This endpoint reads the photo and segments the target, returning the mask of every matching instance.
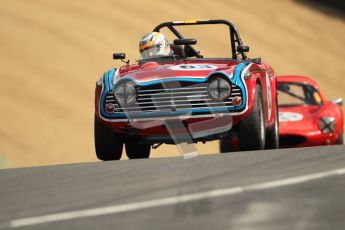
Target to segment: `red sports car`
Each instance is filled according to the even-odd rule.
[[[248,59],[245,53],[249,51],[249,46],[244,46],[237,30],[233,24],[225,20],[208,20],[206,21],[180,21],[163,23],[155,27],[151,35],[144,36],[140,46],[143,50],[161,35],[160,30],[170,31],[175,38],[170,46],[173,52],[169,55],[141,58],[135,63],[131,65],[125,60],[125,53],[117,53],[113,55],[113,59],[120,59],[127,64],[119,68],[114,68],[105,73],[96,83],[95,96],[95,124],[94,128],[96,155],[101,160],[116,160],[121,158],[124,144],[128,158],[147,158],[150,154],[151,147],[157,147],[163,143],[170,144],[203,142],[221,139],[221,151],[227,151],[231,146],[231,137],[233,132],[237,134],[240,150],[251,150],[278,147],[278,109],[276,105],[276,77],[274,71],[268,64],[262,63],[260,58]],[[229,57],[213,58],[203,56],[195,38],[184,38],[178,28],[187,26],[200,28],[200,25],[220,25],[228,31],[229,41]]]
[[[323,145],[338,144],[343,144],[343,125],[342,99],[340,98],[330,101],[324,98],[316,82],[308,77],[302,76],[279,76],[277,79],[277,83],[279,110],[279,138],[281,147],[299,147]]]

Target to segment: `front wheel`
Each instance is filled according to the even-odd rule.
[[[337,137],[336,144],[340,145],[343,145],[344,143],[344,131],[342,131],[338,138]]]
[[[276,100],[274,125],[270,128],[266,134],[266,141],[265,148],[268,149],[278,149],[279,147],[279,120],[278,109],[278,105],[277,100]]]
[[[240,150],[260,150],[264,149],[265,145],[265,132],[264,117],[261,88],[260,85],[256,85],[256,89],[254,101],[249,115],[237,125],[236,129],[237,129],[238,138]]]
[[[230,136],[223,138],[219,140],[219,147],[220,153],[229,153],[237,152],[239,149],[238,143],[237,139],[238,139],[237,135],[231,131]]]
[[[231,138],[225,138],[220,140],[219,141],[219,145],[220,153],[224,153],[233,152],[234,150],[231,143]]]
[[[107,161],[114,160],[118,160],[121,158],[122,154],[123,145],[120,134],[114,132],[110,129],[102,124],[95,116],[94,123],[94,136],[96,155],[99,160]]]
[[[126,154],[129,159],[136,159],[145,158],[149,158],[151,149],[151,145],[149,144],[140,144],[134,143],[128,142],[130,143],[125,143]]]

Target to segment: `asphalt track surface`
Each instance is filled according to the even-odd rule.
[[[178,157],[62,165],[29,168],[0,170],[0,229],[213,229],[345,229],[345,146],[322,147],[229,153],[194,157],[190,159]]]

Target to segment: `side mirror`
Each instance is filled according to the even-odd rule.
[[[193,45],[197,44],[197,40],[192,38],[190,39],[185,38],[183,39],[175,39],[173,43],[175,44],[173,45]]]
[[[130,62],[130,60],[124,60],[126,57],[125,53],[113,53],[113,59],[118,60],[119,58],[122,62],[127,64],[128,66]]]
[[[237,49],[238,52],[249,52],[249,46],[238,46]]]
[[[335,99],[334,99],[330,101],[332,104],[336,104],[340,106],[343,106],[343,99],[341,98],[337,98]]]
[[[118,59],[125,59],[126,57],[125,53],[114,53],[113,55],[113,59],[117,60]]]

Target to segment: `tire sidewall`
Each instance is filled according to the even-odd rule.
[[[112,160],[118,160],[121,158],[122,154],[123,144],[122,139],[120,134],[114,132],[110,129],[102,124],[100,120],[95,116],[94,121],[94,138],[96,155],[99,160],[107,161]]]
[[[265,121],[263,108],[261,88],[259,84],[257,84],[256,87],[254,100],[250,114],[237,125],[237,130],[239,145],[241,150],[260,150],[264,149],[265,145],[266,138]]]
[[[129,159],[136,159],[145,158],[149,158],[151,150],[151,146],[150,144],[146,144],[134,143],[128,142],[130,143],[125,143],[126,154]]]

